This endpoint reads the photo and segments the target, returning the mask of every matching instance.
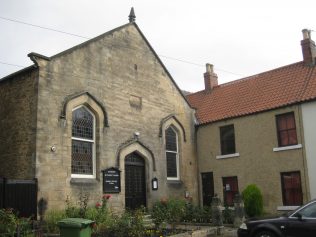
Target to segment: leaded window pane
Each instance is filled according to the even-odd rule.
[[[166,130],[165,134],[166,144],[166,150],[170,151],[174,151],[177,152],[177,139],[176,132],[170,127]]]
[[[169,177],[176,178],[177,176],[177,153],[170,152],[166,152],[167,162],[167,177]]]
[[[132,164],[143,164],[144,162],[144,161],[140,156],[135,153],[132,153],[128,155],[125,159],[125,163]]]
[[[93,139],[93,124],[94,120],[92,115],[91,114],[86,108],[82,107],[79,108],[73,111],[73,117],[72,132],[72,136],[75,137],[87,139]]]
[[[93,143],[89,142],[74,140],[72,140],[72,174],[77,174],[92,175],[93,173]]]

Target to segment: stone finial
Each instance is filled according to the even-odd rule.
[[[136,16],[134,10],[134,9],[132,6],[129,16],[129,21],[130,23],[135,22]]]

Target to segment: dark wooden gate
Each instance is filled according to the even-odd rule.
[[[142,206],[146,206],[146,202],[145,169],[145,164],[143,158],[136,153],[132,153],[125,157],[125,202],[126,208],[131,209],[136,209]]]
[[[203,206],[210,206],[212,201],[212,197],[214,196],[214,187],[213,174],[212,172],[208,172],[206,173],[201,173],[202,179],[202,184],[203,202]]]
[[[32,216],[36,219],[37,211],[37,179],[29,180],[19,180],[0,178],[0,208],[12,208],[18,212],[19,216],[24,217],[28,217]]]

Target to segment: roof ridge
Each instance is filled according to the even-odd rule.
[[[287,65],[281,66],[277,68],[271,69],[267,71],[262,72],[249,76],[232,81],[224,83],[219,85],[219,87],[234,84],[248,80],[254,79],[264,74],[271,73],[289,67],[303,63],[303,61],[299,61],[299,62],[292,63]]]
[[[219,84],[218,86],[214,87],[214,89],[222,87],[224,87],[232,85],[245,81],[249,80],[254,79],[264,74],[265,74],[277,71],[285,68],[288,67],[301,64],[304,61],[297,61],[299,62],[292,63],[287,65],[281,66],[277,68],[271,69],[267,71],[261,72],[253,75],[238,79],[228,82],[222,83],[224,84]],[[194,92],[186,96],[188,97],[201,93],[205,92],[204,88],[203,90],[198,91]]]
[[[293,63],[283,66],[234,81],[222,84],[210,91],[203,90],[187,96],[188,99],[192,105],[197,110],[196,114],[200,125],[231,118],[243,116],[291,105],[301,103],[308,100],[316,100],[316,67],[306,66],[303,61]]]

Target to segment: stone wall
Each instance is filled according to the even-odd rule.
[[[213,172],[215,192],[223,199],[223,188],[222,177],[237,176],[238,180],[239,191],[242,192],[247,185],[254,183],[258,185],[263,194],[265,210],[269,212],[277,212],[277,206],[282,206],[281,172],[300,171],[304,202],[306,202],[308,197],[308,192],[306,184],[306,175],[304,167],[305,158],[304,153],[304,146],[299,149],[279,151],[276,152],[272,149],[278,147],[276,124],[275,115],[293,111],[295,115],[298,143],[303,144],[301,133],[301,120],[298,106],[289,106],[289,107],[237,118],[222,121],[199,127],[197,134],[197,138],[200,172]],[[219,127],[224,126],[234,123],[236,152],[240,155],[236,157],[216,159],[216,156],[221,155],[220,146],[220,131]]]
[[[31,179],[35,177],[35,149],[36,123],[37,87],[37,69],[30,69],[22,73],[19,73],[10,77],[0,81],[0,149],[0,176],[13,179]]]
[[[198,199],[197,166],[194,145],[194,112],[189,106],[152,50],[142,36],[136,25],[128,24],[109,33],[91,40],[87,43],[53,57],[49,60],[42,58],[37,58],[40,70],[38,114],[37,153],[37,169],[36,176],[39,180],[39,198],[43,197],[48,200],[49,207],[63,207],[67,195],[77,200],[79,191],[89,192],[91,203],[99,200],[102,192],[102,184],[101,169],[118,166],[121,171],[122,192],[118,194],[114,194],[110,200],[111,207],[116,210],[120,210],[125,207],[124,172],[124,155],[136,150],[144,157],[146,165],[146,184],[147,206],[151,206],[153,202],[163,197],[175,196],[184,197],[185,190],[189,192],[196,204]],[[71,174],[71,112],[74,107],[80,104],[80,100],[96,113],[97,121],[97,146],[96,150],[97,170],[95,181],[72,179]],[[168,123],[184,128],[179,130],[180,164],[180,182],[168,182],[166,176],[166,159],[164,149],[164,138],[160,133],[160,128],[164,129]],[[78,97],[73,102],[69,102],[65,109],[65,119],[60,117],[66,98],[85,91],[99,103],[92,102],[91,98]],[[159,184],[159,190],[152,192],[150,180],[157,176]],[[108,126],[104,122],[104,116],[98,112],[100,104],[105,108]],[[123,146],[133,140],[135,132],[139,133],[138,139],[127,147]],[[56,146],[56,152],[51,151],[52,146]],[[153,159],[157,168],[153,170]]]

